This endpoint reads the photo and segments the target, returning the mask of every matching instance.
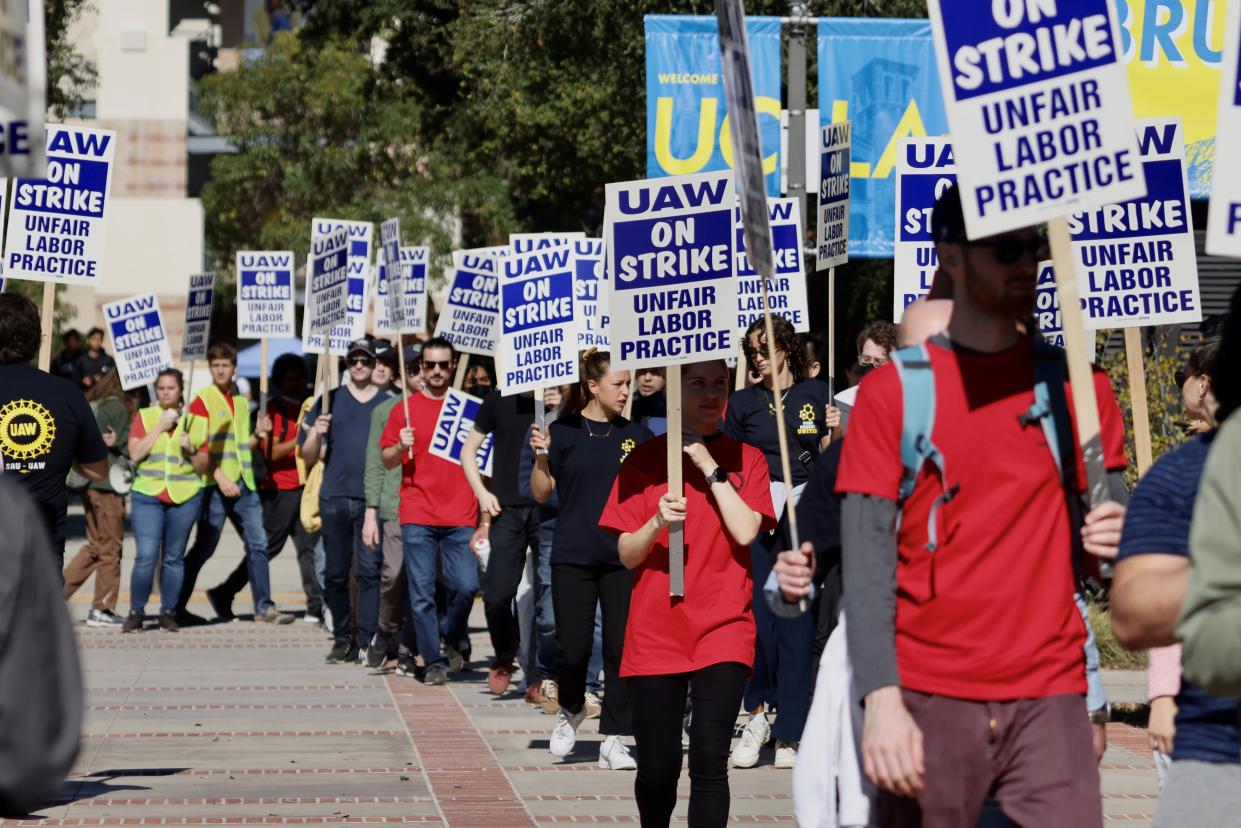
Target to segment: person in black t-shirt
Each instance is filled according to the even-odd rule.
[[[592,648],[596,605],[602,604],[605,687],[599,732],[606,737],[599,750],[600,766],[618,771],[637,767],[620,737],[633,734],[626,681],[619,676],[633,575],[620,561],[616,538],[598,525],[620,465],[634,448],[652,436],[649,430],[620,416],[631,390],[628,371],[611,371],[609,354],[591,349],[582,354],[579,383],[571,387],[558,419],[545,429],[534,424],[530,444],[537,457],[530,481],[533,497],[543,503],[555,492],[560,502],[551,555],[552,593],[560,657],[557,679],[560,711],[549,745],[554,756],[566,757],[574,747],[577,729],[585,715],[586,676]]]
[[[57,572],[63,571],[64,543],[64,522],[67,509],[66,476],[73,465],[92,482],[106,479],[108,471],[108,448],[102,438],[95,418],[80,389],[65,380],[43,372],[27,364],[36,356],[42,339],[38,308],[29,300],[17,294],[0,294],[0,449],[4,473],[19,481],[38,503],[56,555]]]
[[[78,361],[82,353],[81,344],[81,334],[75,329],[69,329],[62,334],[62,350],[51,360],[50,373],[75,384],[80,384]]]
[[[109,370],[115,368],[114,359],[103,350],[104,332],[101,328],[95,327],[88,332],[87,339],[87,350],[79,356],[76,363],[78,380],[83,388],[88,388],[93,385],[97,377]]]

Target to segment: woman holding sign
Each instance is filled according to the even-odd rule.
[[[575,746],[577,728],[585,716],[585,689],[593,639],[596,605],[602,604],[605,691],[599,730],[606,738],[600,748],[600,766],[606,769],[631,770],[637,767],[620,736],[633,733],[627,687],[619,673],[633,579],[619,557],[616,538],[598,525],[616,475],[632,450],[652,436],[648,429],[621,416],[631,390],[628,371],[611,371],[609,354],[591,349],[582,354],[578,384],[572,386],[561,408],[559,418],[549,426],[533,425],[530,444],[537,456],[530,480],[532,495],[542,504],[556,492],[560,506],[551,550],[552,598],[561,663],[557,675],[560,711],[549,745],[554,756],[567,756]]]
[[[730,396],[724,429],[729,436],[760,450],[767,458],[772,499],[778,519],[783,513],[785,492],[781,470],[780,445],[775,417],[775,394],[781,394],[789,439],[790,468],[795,499],[808,479],[816,458],[840,423],[840,412],[830,404],[828,384],[806,378],[807,358],[802,340],[785,317],[773,316],[776,364],[770,364],[762,317],[754,322],[746,332],[744,349],[751,366],[761,374],[761,381]],[[754,672],[745,693],[745,707],[752,715],[731,758],[735,767],[748,768],[756,765],[761,747],[772,737],[776,739],[775,767],[792,769],[808,710],[812,679],[815,625],[809,614],[791,619],[774,617],[759,594],[753,600],[757,637]],[[771,571],[783,531],[761,533],[751,548],[754,582],[759,591]],[[766,707],[774,706],[780,711],[774,726],[767,724]]]
[[[631,619],[627,629],[621,674],[629,683],[636,739],[642,759],[634,788],[643,825],[667,825],[675,805],[682,761],[681,742],[682,715],[688,695],[692,702],[689,757],[691,784],[689,824],[722,827],[729,818],[727,764],[733,726],[753,661],[755,635],[749,546],[759,533],[776,526],[763,453],[721,433],[719,422],[729,390],[729,371],[721,360],[682,367],[682,399],[685,445],[684,498],[668,495],[666,436],[642,445],[620,469],[599,525],[618,536],[621,563],[635,571]],[[684,523],[685,598],[669,598],[669,525]]]

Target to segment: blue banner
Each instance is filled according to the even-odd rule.
[[[889,258],[894,253],[895,173],[898,140],[903,137],[939,136],[948,133],[929,20],[831,18],[820,20],[818,32],[819,102],[821,125],[848,119],[852,121],[852,184],[849,237],[849,256],[864,258]]]
[[[647,117],[647,178],[728,170],[733,161],[722,74],[717,22],[715,16],[649,15],[645,17]],[[781,94],[780,21],[775,17],[746,17],[746,27],[761,143],[764,149],[763,168],[769,195],[778,195],[780,183],[779,161]]]

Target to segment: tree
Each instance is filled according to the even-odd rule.
[[[97,74],[95,67],[74,49],[67,37],[69,27],[91,8],[89,0],[45,0],[45,35],[47,66],[47,105],[49,114],[59,121],[79,109],[96,82]]]

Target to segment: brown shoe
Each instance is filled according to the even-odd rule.
[[[490,667],[488,675],[488,685],[490,690],[493,694],[498,696],[503,695],[510,686],[514,664],[510,663],[505,664],[497,662]]]

